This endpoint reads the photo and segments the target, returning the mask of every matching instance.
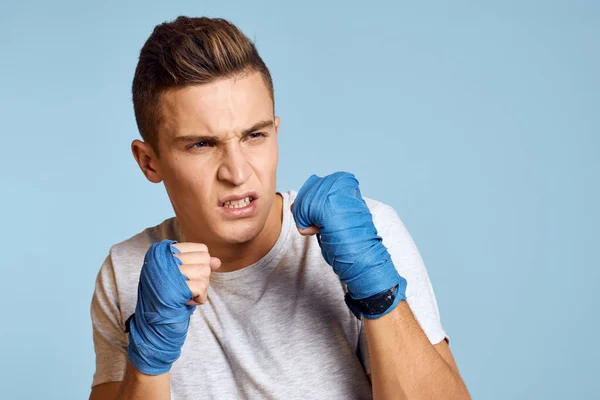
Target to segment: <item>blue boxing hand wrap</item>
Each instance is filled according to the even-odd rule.
[[[342,172],[337,172],[323,178],[313,175],[309,178],[299,191],[293,206],[293,215],[298,228],[305,229],[313,225],[320,229],[317,235],[323,257],[347,287],[351,297],[356,300],[364,299],[387,291],[397,286],[394,303],[385,311],[376,315],[363,315],[367,318],[378,318],[392,311],[401,300],[405,299],[406,281],[397,271],[386,248],[377,232],[367,205],[361,195],[357,180],[353,174]]]
[[[138,298],[135,312],[128,321],[129,335],[128,355],[131,362],[138,370],[145,374],[156,375],[164,373],[170,370],[172,363],[178,359],[187,334],[190,316],[194,311],[196,306],[184,304],[192,298],[192,294],[186,283],[187,278],[180,271],[181,261],[173,255],[180,251],[171,245],[176,242],[168,239],[152,245],[146,254],[140,277],[138,288]]]

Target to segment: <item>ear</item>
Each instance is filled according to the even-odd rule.
[[[132,143],[131,147],[133,155],[143,173],[150,182],[155,183],[160,183],[162,180],[158,166],[158,158],[150,145],[142,141],[136,139]]]
[[[280,118],[278,116],[275,116],[274,119],[276,133],[277,135],[279,130]]]

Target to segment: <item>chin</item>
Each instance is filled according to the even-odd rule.
[[[264,226],[265,225],[256,221],[242,224],[234,224],[238,226],[229,227],[225,232],[222,232],[221,237],[224,242],[232,244],[242,244],[250,241],[256,238],[261,232]]]

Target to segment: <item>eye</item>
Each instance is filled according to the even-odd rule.
[[[254,133],[250,133],[246,136],[251,140],[254,140],[262,138],[267,136],[267,134],[262,132],[252,132]]]
[[[193,144],[187,147],[190,149],[201,148],[209,147],[212,144],[207,141],[201,141],[203,142],[198,142]]]

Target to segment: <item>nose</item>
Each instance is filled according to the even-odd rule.
[[[240,186],[247,182],[252,174],[252,170],[243,151],[238,144],[231,144],[223,153],[221,163],[217,172],[217,178],[222,181],[226,181],[236,186]]]

